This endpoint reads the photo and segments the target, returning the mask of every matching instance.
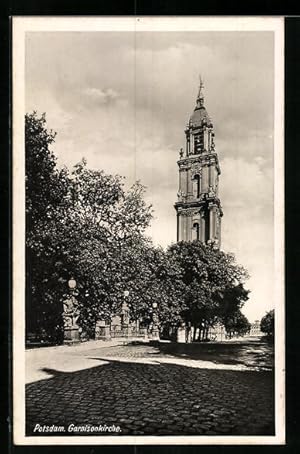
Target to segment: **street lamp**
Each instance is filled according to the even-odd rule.
[[[71,277],[68,282],[68,285],[71,290],[75,289],[76,288],[76,284],[77,284],[75,279],[72,277]]]

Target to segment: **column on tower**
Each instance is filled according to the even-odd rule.
[[[180,241],[184,241],[184,230],[183,217],[182,212],[179,217],[179,239]]]
[[[206,126],[203,126],[203,146],[205,151],[208,151],[209,147],[208,149],[208,130]]]
[[[185,131],[186,137],[186,156],[189,156],[190,152],[190,140],[189,127],[187,124],[187,127]]]
[[[209,128],[208,131],[208,152],[212,151],[211,150],[211,142],[212,138],[211,134],[212,134],[211,128]]]
[[[187,241],[187,218],[186,213],[182,213],[182,217],[181,215],[182,221],[182,239],[183,241]]]
[[[216,170],[214,165],[209,165],[209,186],[211,186],[215,191],[215,184]]]
[[[190,150],[190,154],[194,154],[194,136],[190,130],[189,139],[190,137],[189,146]]]
[[[209,239],[212,240],[217,236],[217,230],[216,225],[217,217],[217,213],[216,211],[217,209],[216,205],[212,204],[210,204],[209,209]]]
[[[200,213],[200,239],[202,243],[205,243],[205,213],[206,212],[202,211]]]

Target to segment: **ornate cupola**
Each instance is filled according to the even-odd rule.
[[[203,82],[200,76],[200,83],[195,108],[185,129],[186,141],[185,153],[181,147],[180,154],[180,158],[178,162],[179,170],[179,185],[178,200],[175,204],[175,208],[177,213],[177,241],[186,241],[199,240],[204,243],[214,243],[220,248],[221,236],[221,218],[223,214],[218,194],[218,190],[220,170],[218,156],[215,150],[213,125],[204,105]]]

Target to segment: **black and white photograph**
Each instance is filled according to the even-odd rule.
[[[284,351],[284,220],[283,19],[279,17],[48,17],[14,17],[13,22],[13,250],[13,399],[15,444],[285,444]]]

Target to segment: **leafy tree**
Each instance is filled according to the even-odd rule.
[[[234,336],[242,336],[246,334],[250,331],[251,325],[245,315],[238,309],[237,309],[234,314],[231,315],[226,317],[226,322],[225,327],[227,335],[231,338]]]
[[[86,330],[93,332],[93,326],[97,317],[109,317],[119,304],[121,291],[126,275],[121,258],[129,255],[133,245],[142,241],[143,234],[152,216],[152,207],[146,205],[143,199],[144,187],[138,182],[126,193],[123,188],[123,178],[88,169],[84,159],[71,170],[57,168],[55,156],[51,149],[56,134],[47,130],[45,115],[39,117],[35,112],[25,116],[26,166],[26,202],[27,226],[26,237],[27,259],[27,332],[46,332],[53,337],[62,335],[62,299],[66,296],[68,280],[72,274],[77,279],[79,292],[78,299],[82,309],[80,321]]]
[[[205,245],[198,241],[191,242],[180,242],[171,246],[168,250],[168,254],[177,262],[181,270],[182,280],[186,287],[185,292],[185,304],[182,312],[182,316],[188,326],[194,328],[194,339],[203,340],[207,339],[209,328],[215,325],[220,319],[223,321],[229,312],[233,314],[239,309],[247,298],[247,291],[243,289],[243,282],[248,276],[246,270],[235,263],[235,257],[231,254],[227,254],[209,245]]]
[[[244,304],[248,299],[249,291],[245,289],[242,283],[239,283],[238,285],[226,287],[223,292],[218,295],[219,301],[219,318],[224,326],[227,333],[231,338],[234,333],[239,335],[243,333],[245,334],[250,325],[247,319],[240,311]]]
[[[36,111],[31,114],[26,114],[25,119],[26,189],[26,278],[27,282],[26,309],[26,324],[27,332],[44,332],[46,325],[53,334],[57,331],[58,336],[61,323],[61,306],[59,300],[57,280],[59,276],[55,276],[55,267],[56,257],[51,251],[47,242],[46,233],[51,213],[55,212],[66,192],[67,181],[64,169],[59,171],[56,166],[56,159],[51,147],[55,139],[55,132],[47,130],[45,114],[38,118]],[[47,301],[46,306],[43,301]]]
[[[269,336],[274,336],[274,309],[272,310],[267,312],[261,320],[260,324],[260,328],[262,332],[267,334]]]

